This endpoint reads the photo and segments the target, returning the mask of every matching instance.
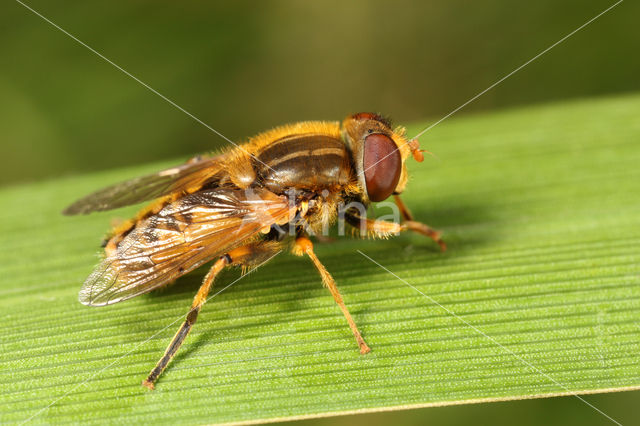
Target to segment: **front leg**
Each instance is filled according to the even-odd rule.
[[[349,211],[345,212],[345,219],[347,223],[359,230],[364,235],[368,235],[381,238],[386,238],[391,235],[397,234],[403,231],[412,231],[428,237],[435,241],[439,246],[442,251],[446,251],[446,244],[441,238],[441,233],[420,222],[414,221],[410,212],[399,197],[396,194],[394,197],[402,215],[404,220],[401,224],[373,219],[363,218],[353,212]]]
[[[446,251],[447,245],[441,238],[441,232],[434,229],[425,224],[413,220],[413,216],[398,194],[394,195],[394,200],[399,209],[404,220],[402,226],[403,224],[404,229],[419,233],[428,237],[435,241],[443,252]]]

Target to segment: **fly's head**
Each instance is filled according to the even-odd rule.
[[[404,190],[408,177],[405,161],[412,155],[418,162],[422,159],[417,140],[408,141],[405,136],[405,129],[401,127],[393,129],[389,120],[377,114],[371,113],[357,113],[346,118],[342,123],[342,136],[352,154],[358,178],[358,183],[363,190],[365,201],[379,202],[384,200],[393,194],[399,194]]]

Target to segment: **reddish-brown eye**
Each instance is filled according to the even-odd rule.
[[[399,180],[402,164],[400,153],[392,139],[385,135],[381,134],[371,134],[365,138],[364,149],[363,167],[367,192],[370,200],[376,202],[384,200],[392,194],[396,187]]]
[[[352,118],[356,120],[375,120],[379,118],[380,118],[380,116],[374,113],[363,112],[361,113],[354,114],[353,113]]]

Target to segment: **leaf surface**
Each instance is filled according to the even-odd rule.
[[[404,198],[417,219],[443,231],[450,250],[442,254],[432,242],[415,234],[379,241],[345,239],[317,246],[317,253],[335,279],[372,352],[362,357],[341,314],[308,260],[282,254],[209,301],[181,351],[151,393],[139,385],[162,353],[183,317],[204,273],[200,270],[179,280],[173,287],[105,308],[90,308],[77,303],[77,291],[98,260],[98,245],[113,216],[128,217],[135,209],[69,218],[59,212],[73,200],[107,184],[165,167],[166,163],[0,189],[0,317],[3,325],[0,331],[0,420],[14,423],[34,416],[34,422],[138,422],[142,421],[208,423],[251,421],[407,407],[639,388],[640,384],[640,101],[639,95],[531,107],[448,120],[422,136],[422,146],[438,155],[410,165],[412,177]],[[240,275],[228,271],[215,284],[220,290]],[[358,253],[357,249],[386,267],[402,281]],[[422,127],[418,124],[408,130],[413,135]]]

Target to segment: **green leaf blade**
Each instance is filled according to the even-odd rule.
[[[203,273],[193,273],[165,290],[106,308],[88,308],[77,303],[77,290],[97,260],[97,245],[112,216],[126,217],[136,209],[70,218],[59,215],[65,205],[95,188],[167,165],[141,167],[0,190],[0,203],[5,206],[0,223],[0,308],[1,316],[0,419],[9,423],[24,420],[46,407],[34,420],[41,422],[142,421],[220,423],[495,400],[640,388],[640,213],[640,96],[629,96],[526,108],[446,121],[423,136],[422,145],[437,154],[441,161],[427,157],[424,163],[411,165],[412,178],[404,199],[418,219],[444,231],[450,250],[441,254],[431,242],[412,234],[384,241],[348,240],[317,246],[318,255],[335,278],[372,352],[361,357],[341,314],[308,261],[283,254],[209,301],[191,335],[152,393],[139,385],[165,348],[186,311]],[[422,292],[428,298],[357,253],[359,249]],[[228,271],[215,284],[220,289],[239,275]]]

